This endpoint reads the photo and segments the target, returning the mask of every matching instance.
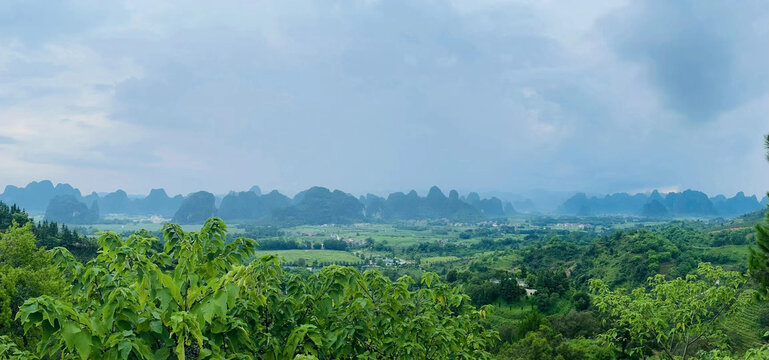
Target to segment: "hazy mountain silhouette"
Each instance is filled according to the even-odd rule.
[[[84,197],[79,190],[68,184],[53,185],[51,181],[45,180],[18,187],[9,184],[0,196],[0,201],[19,206],[30,211],[43,212],[48,210],[54,197],[67,196],[66,201],[58,198],[50,214],[63,222],[65,218],[75,221],[82,221],[82,217],[66,218],[64,208],[82,215],[84,209],[71,200],[83,204],[92,213],[94,209],[103,214],[123,214],[173,216],[176,222],[195,223],[214,213],[227,220],[252,220],[310,224],[332,222],[348,223],[357,221],[441,219],[471,221],[508,216],[522,212],[536,212],[535,204],[529,199],[512,201],[496,197],[484,198],[474,191],[462,196],[455,190],[450,190],[447,197],[437,186],[432,186],[423,198],[414,189],[407,193],[395,192],[383,197],[371,194],[357,198],[339,190],[332,191],[321,187],[315,187],[299,192],[292,199],[275,190],[265,194],[256,185],[247,191],[233,192],[219,198],[208,192],[193,193],[185,197],[178,195],[170,197],[163,188],[154,189],[145,197],[130,196],[122,189],[100,196],[94,192]],[[584,193],[578,193],[565,200],[557,209],[559,214],[588,216],[615,215],[629,215],[655,217],[733,217],[763,208],[767,203],[767,196],[759,202],[756,196],[746,196],[741,192],[730,198],[720,195],[710,198],[702,192],[690,190],[662,195],[656,190],[650,193],[629,194],[621,193],[589,197]],[[209,194],[214,200],[210,205]]]
[[[70,224],[89,224],[98,222],[99,218],[99,210],[98,205],[95,201],[90,209],[85,203],[79,201],[76,197],[71,195],[60,195],[56,196],[50,200],[44,216],[46,220]]]

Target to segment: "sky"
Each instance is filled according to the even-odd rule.
[[[435,184],[444,189],[519,192],[535,190],[603,192],[698,189],[713,194],[764,194],[769,188],[769,164],[765,160],[762,135],[769,132],[769,1],[592,1],[504,0],[142,1],[4,1],[0,2],[0,187],[45,179],[73,184],[84,192],[122,189],[137,195],[159,187],[181,194],[201,190],[223,193],[258,185],[264,190],[277,189],[290,194],[318,184],[358,194],[423,189]]]

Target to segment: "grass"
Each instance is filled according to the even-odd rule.
[[[502,325],[507,324],[518,324],[529,312],[536,311],[536,307],[533,307],[531,302],[527,299],[522,299],[513,303],[508,303],[501,301],[497,301],[492,309],[488,314],[488,321],[492,327],[497,328]]]
[[[447,262],[455,261],[460,259],[459,257],[455,256],[435,256],[433,257],[427,257],[421,258],[421,263],[425,265],[429,265]]]
[[[763,304],[752,304],[742,309],[738,310],[735,314],[731,316],[722,322],[722,327],[729,338],[734,348],[737,352],[744,352],[746,349],[754,347],[763,342],[763,333],[767,330],[761,324],[761,317],[767,315]]]
[[[697,248],[705,258],[706,260],[715,264],[720,265],[729,270],[740,270],[748,261],[750,245],[725,245],[718,247],[707,247]]]
[[[294,263],[300,259],[305,259],[306,265],[311,265],[314,261],[318,261],[318,263],[331,263],[336,264],[347,263],[354,264],[361,263],[362,260],[349,252],[333,250],[268,250],[264,251],[257,251],[255,256],[276,255],[282,258],[285,263]]]
[[[73,225],[73,227],[82,233],[89,234],[95,234],[98,232],[106,232],[104,231],[114,232],[120,234],[132,234],[143,229],[152,232],[159,232],[162,228],[164,224],[160,223],[130,223],[126,224],[100,224],[78,225]],[[198,232],[202,227],[201,223],[194,225],[182,225],[182,229],[186,232]],[[233,226],[228,226],[228,231],[229,237],[235,237],[244,232],[243,229],[236,228]]]
[[[500,251],[498,251],[491,254],[485,253],[482,255],[489,258],[489,264],[488,266],[492,269],[505,271],[513,269],[515,263],[516,264],[522,262],[522,258],[519,254],[511,252],[504,253]]]
[[[318,242],[328,238],[338,236],[344,239],[364,240],[370,238],[377,242],[383,242],[394,248],[403,248],[424,242],[434,242],[444,238],[457,242],[459,233],[466,227],[442,226],[425,226],[421,229],[416,225],[414,229],[394,224],[367,224],[342,225],[300,226],[284,229],[288,235],[299,239]],[[462,240],[472,242],[477,240]]]
[[[507,324],[518,324],[525,316],[534,311],[538,311],[536,307],[532,304],[532,299],[528,297],[524,297],[512,303],[508,303],[499,299],[493,304],[494,306],[488,314],[488,322],[492,327],[497,328],[502,325]],[[573,308],[569,299],[564,298],[560,298],[547,312],[543,313],[544,316],[559,315],[567,315]]]
[[[130,223],[126,224],[99,224],[77,225],[72,226],[80,232],[87,234],[95,234],[99,232],[114,232],[120,234],[132,234],[143,229],[152,232],[159,232],[164,224],[160,223]],[[201,229],[202,225],[182,225],[183,231],[193,231],[197,232]]]

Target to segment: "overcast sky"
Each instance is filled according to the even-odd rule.
[[[146,193],[150,188],[164,187],[171,192],[244,190],[255,184],[292,193],[316,184],[358,193],[429,188],[517,192],[536,189],[600,192],[695,189],[731,195],[738,191],[761,194],[769,189],[769,165],[764,159],[761,136],[769,131],[769,1],[504,1],[500,0],[236,1],[0,1],[0,186],[44,179],[72,184],[85,192],[124,189],[130,193]]]

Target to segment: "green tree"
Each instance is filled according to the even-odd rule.
[[[16,343],[7,336],[0,336],[0,359],[5,360],[28,360],[37,359],[33,355],[19,347]]]
[[[456,269],[452,269],[450,270],[449,270],[446,276],[446,281],[450,283],[456,282],[457,280],[457,273]]]
[[[359,272],[349,267],[331,266],[307,277],[283,272],[276,256],[266,256],[250,261],[257,243],[245,238],[226,241],[226,226],[220,219],[208,219],[199,232],[185,232],[177,225],[169,224],[163,227],[164,245],[162,251],[155,250],[158,240],[145,231],[124,239],[110,232],[99,238],[100,254],[93,260],[81,265],[64,249],[56,248],[55,259],[73,285],[70,296],[62,301],[47,295],[25,301],[17,317],[26,330],[41,329],[43,335],[35,350],[37,356],[55,358],[150,359],[291,359],[300,354],[322,359],[482,359],[491,357],[486,350],[498,336],[483,328],[480,319],[486,316],[486,308],[478,310],[470,304],[470,299],[454,288],[440,282],[436,274],[424,273],[419,283],[406,276],[393,282],[377,271]]]
[[[555,353],[552,345],[547,337],[542,334],[535,332],[529,332],[524,338],[512,344],[505,344],[500,351],[498,355],[498,359],[534,360],[551,359],[555,359]],[[552,330],[543,325],[542,333],[552,333]]]
[[[755,238],[757,250],[751,246],[749,258],[749,272],[752,278],[759,286],[759,293],[765,300],[769,291],[769,211],[765,216],[764,224],[755,224]],[[769,161],[769,135],[765,136],[765,146],[767,150],[767,161]]]
[[[36,240],[33,231],[33,224],[29,222],[21,226],[14,222],[4,233],[0,233],[0,336],[5,336],[23,346],[29,341],[34,341],[38,334],[34,332],[25,338],[23,328],[17,322],[13,321],[17,311],[24,301],[30,297],[45,295],[59,297],[63,292],[66,285],[56,267],[52,265],[52,258],[51,253],[43,249],[38,249],[35,244]]]
[[[513,343],[506,343],[501,347],[496,359],[505,360],[609,360],[614,359],[614,351],[611,346],[604,346],[594,339],[566,339],[548,326],[543,324],[535,331],[529,332],[521,339]]]
[[[512,277],[505,275],[500,282],[499,286],[499,290],[501,298],[505,301],[509,303],[515,301],[522,297],[526,295],[525,289],[521,288],[517,283],[516,279]]]
[[[590,306],[590,296],[586,292],[582,291],[577,291],[572,297],[574,304],[576,310],[581,311],[587,310]]]
[[[758,284],[759,294],[765,299],[769,291],[769,212],[767,212],[764,224],[755,224],[755,238],[757,250],[752,247],[750,248],[749,263],[749,273],[752,279]]]
[[[768,162],[769,160],[769,134],[767,135],[765,135],[765,139],[764,145],[765,143],[765,148],[767,149],[766,158]]]
[[[532,311],[525,316],[521,321],[518,326],[516,330],[516,337],[520,339],[524,337],[527,333],[537,331],[540,327],[542,325],[546,323],[546,321],[543,315],[536,311]]]
[[[734,356],[727,351],[723,350],[714,350],[707,352],[703,352],[698,355],[698,360],[764,360],[769,359],[769,345],[764,345],[763,347],[751,349],[747,350],[743,357]]]
[[[640,287],[628,293],[620,289],[612,291],[600,280],[591,280],[591,289],[594,295],[593,301],[595,306],[612,320],[612,328],[603,335],[604,338],[623,347],[629,355],[637,355],[652,351],[659,351],[663,358],[684,360],[690,357],[703,346],[716,347],[723,344],[723,335],[718,328],[718,322],[745,304],[751,297],[741,296],[746,281],[741,274],[724,270],[707,263],[701,263],[694,275],[667,281],[663,275],[657,275],[649,279],[648,288]],[[628,346],[627,337],[633,342]]]

